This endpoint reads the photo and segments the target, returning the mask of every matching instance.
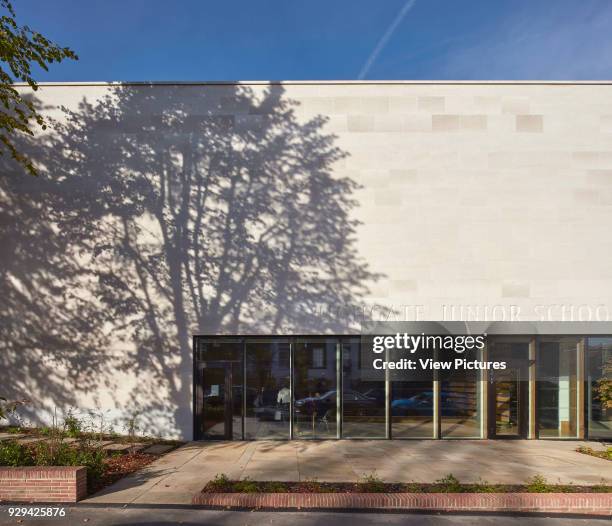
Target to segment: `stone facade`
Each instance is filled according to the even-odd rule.
[[[43,114],[57,122],[52,130],[22,144],[38,164],[42,176],[32,180],[10,163],[3,168],[3,253],[4,348],[0,348],[0,382],[12,395],[34,400],[24,416],[35,421],[48,420],[56,408],[99,408],[119,430],[131,413],[143,414],[145,430],[170,436],[192,437],[192,335],[197,334],[357,334],[360,319],[435,320],[608,320],[612,315],[612,242],[607,234],[612,220],[612,84],[596,83],[296,82],[288,83],[113,85],[101,84],[43,85],[37,94]]]

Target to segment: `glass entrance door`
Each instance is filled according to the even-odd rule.
[[[494,397],[494,433],[496,437],[514,437],[518,438],[522,436],[521,421],[522,401],[521,392],[520,371],[515,368],[509,371],[497,372],[496,377],[493,383]]]
[[[203,399],[202,404],[202,434],[205,439],[231,440],[233,436],[233,424],[232,409],[233,405],[232,382],[232,368],[229,364],[225,366],[219,365],[202,368]]]
[[[500,339],[489,343],[490,360],[506,362],[506,370],[490,370],[489,407],[489,437],[494,438],[526,438],[528,425],[528,342],[519,342]]]

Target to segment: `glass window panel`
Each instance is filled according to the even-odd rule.
[[[612,336],[603,338],[589,338],[587,346],[587,368],[588,404],[587,408],[588,414],[588,436],[592,439],[612,439],[612,402],[610,398],[612,387]]]
[[[342,410],[342,432],[344,438],[384,438],[386,434],[385,381],[366,381],[361,379],[360,341],[356,339],[343,343],[342,386],[343,393]]]
[[[294,354],[294,374],[293,378],[294,394],[294,438],[335,438],[337,431],[337,401],[336,339],[315,339],[301,340],[296,343]]]
[[[467,370],[460,373],[454,371],[448,378],[441,377],[440,405],[441,433],[442,438],[478,438],[482,437],[481,428],[481,372],[477,370]],[[474,350],[463,352],[462,357],[468,360],[481,359],[481,350]]]
[[[288,340],[277,339],[273,340],[246,340],[246,396],[245,439],[273,438],[289,439],[290,380],[289,358],[290,346]]]
[[[392,438],[433,438],[434,423],[433,385],[432,381],[411,382],[405,381],[393,381],[391,389]]]
[[[577,361],[578,339],[573,337],[548,337],[541,339],[538,343],[537,368],[538,372],[537,384],[538,428],[540,437],[577,437]]]

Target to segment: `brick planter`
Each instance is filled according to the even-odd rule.
[[[86,496],[87,492],[86,467],[61,467],[0,467],[0,501],[23,502],[76,502]]]
[[[612,493],[557,493],[539,494],[517,493],[448,494],[394,493],[365,494],[338,493],[334,494],[278,493],[242,494],[236,493],[197,493],[192,500],[193,504],[222,508],[279,509],[376,509],[418,511],[473,512],[514,512],[567,513],[612,516]]]

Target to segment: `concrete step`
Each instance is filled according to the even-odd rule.
[[[104,451],[111,452],[115,452],[126,453],[130,452],[131,444],[125,443],[113,443],[107,445],[102,448]]]
[[[24,438],[21,438],[17,440],[18,443],[24,445],[29,444],[33,444],[44,441],[49,440],[45,437],[28,437]]]
[[[0,433],[0,441],[11,440],[16,440],[27,436],[26,434],[18,433],[6,433],[2,432],[4,433]]]
[[[156,455],[160,455],[165,453],[173,449],[174,449],[175,446],[171,445],[159,444],[155,444],[145,449],[144,449],[143,453],[147,454]]]

